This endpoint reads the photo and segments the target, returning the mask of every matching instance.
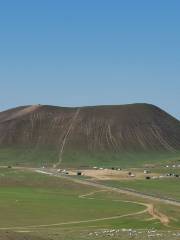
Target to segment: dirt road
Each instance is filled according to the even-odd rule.
[[[36,225],[28,226],[22,226],[12,227],[0,228],[0,230],[10,230],[37,229],[56,226],[59,226],[83,223],[94,222],[103,221],[105,220],[118,219],[131,216],[139,215],[145,213],[149,213],[152,217],[154,219],[158,219],[163,225],[168,226],[169,220],[168,216],[165,215],[159,212],[155,208],[153,203],[147,203],[136,201],[130,201],[115,199],[111,200],[114,201],[134,203],[147,207],[143,210],[127,214],[101,218],[83,220],[79,221],[74,221],[64,222],[49,224]],[[150,200],[155,200],[163,203],[170,204],[177,206],[180,206],[180,203],[175,201],[154,197],[144,194],[130,191],[112,187],[106,186],[102,184],[92,182],[85,180],[80,179],[76,179],[72,177],[60,175],[55,174],[50,171],[44,171],[36,169],[31,169],[31,171],[35,171],[42,174],[47,174],[53,177],[57,177],[65,179],[71,181],[75,182],[75,183],[87,185],[95,187],[101,190],[98,190],[82,195],[79,196],[79,198],[85,198],[94,200],[95,198],[94,194],[98,192],[107,191],[114,191],[114,192],[126,194],[135,196]],[[105,199],[101,199],[97,198],[104,201]]]
[[[157,201],[165,204],[169,204],[180,207],[180,201],[175,200],[171,199],[161,198],[163,197],[158,197],[148,194],[139,192],[134,190],[118,188],[104,185],[99,183],[97,183],[82,179],[78,179],[73,177],[63,175],[54,173],[50,171],[46,170],[35,170],[35,171],[43,174],[47,174],[53,176],[61,178],[81,184],[91,186],[102,189],[112,191],[119,193],[130,195],[142,198],[153,201]]]
[[[73,182],[86,185],[95,187],[101,189],[100,191],[113,191],[119,193],[133,196],[138,197],[151,201],[155,201],[160,202],[165,204],[169,204],[180,207],[180,202],[179,202],[175,200],[166,199],[157,197],[131,190],[122,189],[108,186],[101,184],[92,182],[85,180],[80,179],[76,179],[72,177],[68,176],[58,175],[51,172],[45,171],[38,171],[38,172],[46,174],[51,174],[49,175],[54,176],[69,180],[69,181],[73,181]],[[131,215],[126,215],[129,216],[143,213],[144,212],[148,212],[154,219],[158,219],[162,224],[167,226],[169,223],[169,218],[165,214],[161,213],[156,209],[155,208],[153,203],[144,203],[140,202],[126,201],[128,202],[140,204],[146,206],[146,208],[144,211],[130,214]],[[91,192],[85,195],[78,196],[81,197],[88,197],[91,199],[93,199],[91,195],[98,191],[94,191],[96,192]],[[125,216],[116,216],[112,218],[120,218]],[[106,219],[105,217],[104,221]],[[99,219],[95,220],[96,221]]]
[[[133,201],[111,200],[114,201],[133,203],[145,206],[146,208],[146,209],[137,213],[131,214],[129,215],[135,215],[147,212],[148,213],[153,217],[150,219],[158,219],[162,224],[167,226],[169,222],[169,218],[165,215],[157,211],[152,203],[145,203],[137,201]],[[92,199],[92,200],[96,199],[95,197],[91,197],[95,194],[99,192],[108,191],[106,190],[100,190],[98,191],[94,191],[87,194],[82,195],[78,196],[81,198]],[[98,198],[100,200],[107,200],[105,199],[100,199]]]

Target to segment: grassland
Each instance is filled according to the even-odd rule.
[[[105,218],[124,215],[134,212],[142,211],[145,207],[139,204],[122,202],[112,202],[111,199],[106,198],[104,193],[104,201],[98,198],[91,199],[81,198],[78,196],[97,190],[91,187],[83,186],[64,180],[53,177],[45,176],[37,173],[8,169],[1,169],[0,174],[0,211],[2,215],[6,216],[6,218],[0,218],[0,228],[20,228],[31,226],[46,225],[57,224],[57,226],[69,222],[68,226],[83,224],[88,225],[88,222],[83,223],[82,221]],[[104,224],[117,225],[119,219],[108,222],[108,218],[106,222],[106,219]],[[96,223],[101,225],[101,219]],[[73,224],[74,221],[79,223]]]
[[[166,199],[168,198],[173,199],[178,201],[180,200],[180,196],[179,187],[180,179],[172,178],[168,179],[164,179],[146,180],[143,179],[139,180],[114,180],[98,181],[105,185],[114,187],[122,189],[125,189],[134,190],[138,192],[152,195],[158,197]],[[169,217],[170,221],[169,227],[170,226],[174,229],[179,229],[180,227],[180,208],[169,204],[164,204],[157,201],[157,203],[155,200],[154,205],[157,210],[158,211],[162,213]],[[130,199],[129,195],[128,198]]]
[[[100,167],[119,167],[123,168],[136,167],[141,167],[149,164],[157,167],[163,165],[175,163],[180,163],[180,152],[173,153],[161,152],[105,152],[95,152],[71,151],[65,149],[65,150],[62,156],[62,160],[61,167],[91,167],[95,166]],[[17,147],[5,148],[0,147],[0,165],[13,165],[36,166],[40,166],[44,165],[51,166],[59,161],[59,149],[55,149],[48,147],[46,149],[38,147],[28,148]]]
[[[149,194],[160,197],[165,198],[171,198],[175,200],[180,200],[180,193],[179,189],[180,179],[178,178],[170,178],[166,179],[152,179],[148,180],[144,179],[119,181],[120,180],[115,181],[117,180],[112,181],[110,180],[104,181],[102,182],[110,186],[135,190],[139,192]]]
[[[152,219],[150,215],[145,211],[145,207],[142,203],[142,199],[135,198],[117,193],[102,191],[94,187],[78,184],[72,181],[56,177],[39,174],[26,169],[16,169],[0,168],[0,208],[1,216],[6,216],[0,219],[0,231],[16,232],[15,235],[20,234],[27,234],[27,239],[51,239],[55,240],[64,239],[70,240],[83,239],[102,239],[107,238],[110,230],[116,231],[108,239],[131,239],[130,233],[121,231],[121,229],[138,229],[142,232],[137,239],[142,239],[149,234],[147,229],[156,229],[161,232],[166,230],[166,227],[162,225],[158,219]],[[175,208],[166,213],[171,215],[173,210],[178,218],[176,208]],[[163,207],[161,204],[157,206],[161,211]],[[179,222],[177,222],[172,227],[178,227]],[[104,234],[104,229],[108,230]]]

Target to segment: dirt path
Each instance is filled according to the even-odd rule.
[[[145,206],[146,207],[145,209],[140,211],[127,214],[119,215],[108,217],[85,220],[75,221],[64,222],[49,224],[36,225],[12,227],[0,228],[0,230],[23,230],[38,229],[42,228],[51,227],[75,224],[86,223],[96,222],[100,221],[118,219],[126,217],[134,216],[143,214],[144,213],[149,213],[152,217],[152,219],[158,219],[162,224],[167,226],[169,222],[169,218],[165,215],[157,211],[152,203],[147,203],[135,201],[127,201],[116,199],[111,200],[114,201],[133,203]],[[89,193],[82,195],[77,196],[80,198],[90,199],[93,200],[96,198],[91,196],[98,192],[110,191],[114,191],[122,194],[121,190],[115,188],[107,187],[103,185],[93,183],[77,179],[71,179],[67,177],[62,177],[72,181],[85,184],[88,185],[94,186],[103,189],[99,190],[93,191]],[[50,172],[49,172],[37,170],[36,172],[42,173],[43,174],[47,174],[51,176],[55,176]],[[101,198],[103,199],[97,199],[105,201],[106,199]]]
[[[20,226],[14,227],[0,228],[0,230],[19,230],[23,231],[23,229],[27,231],[27,229],[32,229],[30,230],[36,229],[40,229],[48,227],[52,227],[59,226],[75,224],[86,223],[96,222],[101,221],[117,219],[133,216],[140,215],[147,212],[154,218],[152,219],[159,219],[162,224],[166,225],[170,222],[169,221],[168,217],[160,213],[157,213],[157,212],[152,204],[145,203],[133,201],[129,201],[115,200],[113,199],[112,201],[126,202],[133,203],[141,205],[146,206],[146,209],[140,211],[127,214],[119,215],[108,217],[92,219],[87,220],[75,221],[63,222],[51,224],[34,225],[28,226]],[[94,191],[87,194],[81,195],[80,194],[79,198],[91,199],[93,200],[97,198],[90,197],[92,198],[88,198],[98,192],[107,191],[105,190],[101,190],[99,191]],[[97,199],[99,200],[107,200],[105,199]]]
[[[63,153],[64,149],[67,139],[71,132],[73,128],[73,124],[74,125],[77,118],[79,114],[80,110],[80,108],[78,108],[75,113],[72,119],[65,135],[60,148],[59,155],[59,159],[56,165],[57,166],[59,166],[61,164],[62,160]]]
[[[109,217],[99,218],[87,220],[75,221],[63,222],[51,224],[34,225],[21,227],[14,227],[0,228],[0,230],[11,230],[28,229],[35,229],[57,226],[69,225],[73,224],[88,223],[101,221],[108,220],[118,219],[126,217],[131,216],[139,215],[144,213],[148,210],[145,209],[145,210],[140,211],[128,214],[120,215]]]
[[[69,181],[73,181],[73,182],[90,186],[91,186],[102,189],[100,190],[103,191],[113,191],[119,193],[142,198],[152,201],[155,201],[160,202],[165,204],[169,204],[180,207],[180,202],[174,200],[170,200],[157,197],[134,191],[121,189],[119,188],[112,187],[101,184],[88,181],[87,180],[75,179],[74,178],[60,175],[56,176],[58,175],[51,173],[47,171],[45,171],[44,174],[48,174],[48,173],[54,176],[69,180]],[[161,213],[156,209],[155,208],[153,204],[151,203],[133,202],[136,203],[141,204],[147,207],[147,211],[154,219],[158,219],[162,224],[166,226],[169,224],[169,217]],[[92,192],[87,194],[89,195],[88,196],[93,195],[92,194]],[[87,195],[82,195],[81,197],[83,196],[87,196]]]
[[[51,224],[34,225],[21,227],[20,226],[18,227],[14,227],[0,228],[0,230],[11,230],[28,229],[33,229],[51,227],[67,225],[75,224],[86,223],[96,222],[100,221],[109,220],[118,219],[130,216],[133,216],[142,214],[146,212],[146,210],[141,210],[143,211],[140,211],[133,213],[121,215],[109,217],[99,218],[87,220],[75,221],[63,222]]]
[[[145,209],[137,212],[136,212],[120,215],[113,216],[109,217],[98,218],[86,220],[75,221],[63,222],[51,224],[33,225],[29,226],[25,226],[19,227],[21,226],[14,227],[0,228],[0,230],[16,230],[23,231],[31,229],[31,230],[35,229],[39,228],[38,229],[42,228],[60,226],[67,225],[84,223],[88,223],[102,221],[109,220],[118,219],[131,216],[139,215],[145,213],[146,213],[148,208]],[[94,191],[84,195],[80,195],[78,196],[79,198],[90,199],[94,200],[96,198],[89,198],[88,196],[94,195],[95,193],[105,191],[107,190],[101,190],[99,191]],[[125,201],[117,200],[120,202],[126,202],[135,203],[137,204],[147,206],[143,203],[136,202],[130,201]],[[99,199],[97,200],[101,200],[105,201],[107,199]],[[112,201],[114,201],[113,199]]]
[[[65,176],[54,174],[51,172],[45,171],[41,171],[41,173],[47,174],[49,173],[50,175],[50,172],[52,176],[54,176],[69,180],[69,181],[73,181],[73,182],[85,185],[91,186],[102,189],[112,191],[119,193],[125,194],[127,195],[131,195],[137,197],[143,198],[149,200],[160,202],[165,204],[169,204],[180,207],[180,201],[176,201],[176,200],[162,198],[146,194],[147,193],[143,193],[133,190],[123,189],[109,186],[98,183],[92,182],[87,180],[77,179],[74,178],[69,176]]]
[[[148,212],[151,216],[152,214],[152,217],[159,220],[163,225],[168,226],[169,222],[169,220],[168,216],[165,215],[161,213],[156,209],[155,208],[153,204],[149,204],[148,208]]]
[[[150,219],[155,219],[159,220],[162,224],[167,226],[169,223],[169,218],[165,215],[157,211],[152,203],[146,203],[134,201],[129,201],[115,200],[111,200],[113,201],[126,202],[133,203],[145,206],[146,208],[143,212],[143,213],[147,212],[153,217]],[[78,196],[81,198],[92,199],[92,200],[97,198],[90,197],[92,198],[88,197],[91,196],[95,194],[95,193],[107,191],[108,190],[100,190],[98,191],[93,191],[87,194],[82,195]],[[100,200],[107,200],[105,199],[97,199]],[[134,214],[137,215],[137,214],[138,213]]]

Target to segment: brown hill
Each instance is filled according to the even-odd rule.
[[[59,153],[60,160],[64,152],[72,149],[77,151],[100,152],[107,151],[111,152],[132,151],[147,151],[164,150],[172,152],[180,149],[180,122],[159,108],[155,106],[147,104],[128,104],[130,105],[108,106],[102,106],[73,108],[59,107],[43,105],[24,106],[8,110],[0,113],[0,146],[4,147],[26,146],[35,148],[42,147],[48,147],[55,148]]]

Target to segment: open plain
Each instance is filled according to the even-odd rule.
[[[0,113],[0,210],[1,214],[0,223],[0,239],[55,240],[100,239],[147,239],[178,240],[180,236],[180,197],[179,193],[180,173],[180,122],[162,110],[154,106],[146,104],[134,104],[121,106],[106,106],[75,108],[66,108],[37,105],[16,108]]]

